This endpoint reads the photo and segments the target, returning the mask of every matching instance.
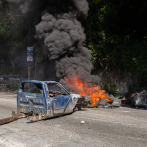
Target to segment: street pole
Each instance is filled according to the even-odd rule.
[[[12,21],[12,17],[14,16],[18,17],[22,16],[21,17],[24,15],[12,15],[12,1],[10,1],[10,21]]]
[[[28,81],[31,80],[31,67],[28,66]],[[28,90],[30,87],[30,83],[28,83]]]
[[[28,67],[28,80],[31,80],[31,67]]]

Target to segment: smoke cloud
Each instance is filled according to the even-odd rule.
[[[32,0],[28,1],[18,0],[13,0],[13,2],[20,3],[20,8],[23,14],[28,13],[33,9],[37,16],[38,15],[37,11],[41,12],[41,21],[35,26],[36,30],[36,37],[44,40],[44,44],[48,49],[48,55],[49,59],[55,61],[56,76],[60,78],[60,83],[64,85],[68,90],[76,92],[75,87],[69,86],[67,81],[68,79],[72,80],[76,74],[80,80],[87,83],[88,85],[99,84],[100,80],[98,76],[91,75],[91,71],[93,70],[93,66],[91,62],[91,54],[89,50],[84,46],[84,44],[86,37],[84,33],[84,29],[81,24],[78,20],[78,17],[87,17],[89,8],[88,2],[85,0]],[[37,3],[37,7],[35,9],[35,3]]]
[[[32,1],[33,0],[7,0],[7,1],[19,4],[21,6],[19,8],[22,12],[22,14],[26,14],[29,10],[29,7]]]

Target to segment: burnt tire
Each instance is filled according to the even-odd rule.
[[[88,106],[88,108],[96,108],[96,105],[97,107],[100,103],[100,101],[97,101],[95,105],[91,106]]]

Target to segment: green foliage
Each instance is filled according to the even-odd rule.
[[[121,95],[119,88],[115,85],[113,83],[112,85],[108,83],[106,84],[104,84],[103,89],[109,93],[114,94],[112,95],[117,96]]]
[[[0,0],[0,8],[7,8],[8,6],[8,1],[6,0]]]
[[[90,8],[89,15],[87,21],[85,28],[86,28],[87,42],[86,42],[88,47],[91,51],[93,56],[92,61],[99,70],[101,68],[105,70],[117,69],[119,70],[132,71],[136,70],[138,72],[147,72],[147,43],[146,45],[147,39],[147,28],[146,30],[147,22],[145,21],[147,14],[147,2],[143,1],[120,1],[110,0],[100,1],[95,0],[91,1],[89,0],[89,4]]]
[[[6,38],[8,35],[9,29],[10,31],[10,26],[9,21],[8,21],[5,19],[4,19],[0,21],[0,37],[2,37],[6,39]],[[0,18],[1,18],[1,17],[0,16]]]
[[[18,70],[15,66],[13,62],[15,60],[18,53],[22,49],[24,45],[23,41],[26,36],[28,32],[28,27],[24,25],[23,24],[22,19],[17,17],[11,17],[11,22],[10,19],[10,9],[9,2],[6,0],[0,0],[0,52],[1,50],[0,59],[0,75],[9,74],[14,74],[14,72]],[[13,9],[15,9],[15,5],[13,3]]]

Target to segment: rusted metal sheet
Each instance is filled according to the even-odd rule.
[[[2,119],[0,121],[0,125],[1,125],[12,122],[18,119],[18,117],[13,116],[8,118]]]
[[[12,117],[1,119],[0,120],[0,125],[1,125],[15,121],[20,118],[23,118],[27,116],[23,113],[21,113],[15,114],[14,110],[13,112],[12,110]]]

